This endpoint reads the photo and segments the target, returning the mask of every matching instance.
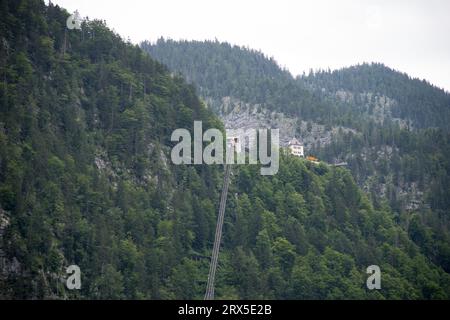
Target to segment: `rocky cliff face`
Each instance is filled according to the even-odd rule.
[[[309,122],[293,117],[288,116],[283,113],[270,111],[258,104],[250,104],[231,97],[225,97],[220,100],[215,100],[211,98],[205,98],[206,104],[216,112],[222,120],[226,129],[259,129],[270,128],[274,129],[278,128],[280,131],[280,145],[286,147],[288,143],[293,137],[297,137],[303,144],[306,151],[311,151],[311,149],[330,144],[333,137],[339,133],[346,133],[351,132],[358,134],[355,130],[339,126],[331,127],[327,127],[314,122]]]
[[[5,245],[4,240],[4,235],[10,223],[10,219],[6,211],[0,208],[0,281],[5,280],[9,275],[13,274],[17,274],[21,272],[20,265],[16,257],[8,258],[4,249]],[[1,293],[0,296],[1,298]]]
[[[412,127],[412,124],[404,119],[398,118],[393,116],[393,109],[398,105],[397,101],[386,96],[372,93],[373,92],[355,93],[341,89],[327,94],[331,99],[349,104],[357,105],[365,115],[367,117],[374,120],[377,123],[382,124],[388,119],[394,122],[397,122],[402,129],[408,126]],[[326,94],[323,90],[322,92]]]

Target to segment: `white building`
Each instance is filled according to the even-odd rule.
[[[291,153],[292,154],[299,157],[304,157],[304,148],[302,144],[295,138],[291,139],[293,140],[290,140],[288,145]]]

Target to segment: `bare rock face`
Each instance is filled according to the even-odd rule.
[[[3,243],[3,237],[5,230],[9,224],[10,222],[9,218],[6,213],[1,207],[0,209],[0,260],[3,256],[4,258]]]
[[[281,113],[271,112],[259,105],[253,105],[228,97],[222,98],[222,103],[219,107],[220,110],[219,115],[224,123],[226,129],[271,129],[280,129],[280,144],[284,147],[288,142],[295,134],[297,123],[296,119],[290,118]]]
[[[4,250],[4,236],[6,228],[10,225],[10,220],[8,216],[6,211],[0,208],[0,280],[5,278],[11,273],[16,273],[20,272],[20,265],[15,257],[11,260],[8,259]]]
[[[13,277],[21,272],[21,267],[19,261],[14,257],[11,259],[9,258],[4,250],[5,244],[4,237],[6,230],[10,224],[10,219],[6,211],[0,207],[0,300],[7,299],[11,299],[10,293],[8,292],[8,288],[6,285],[6,280],[12,276]]]
[[[280,145],[285,147],[294,136],[302,143],[307,151],[315,147],[323,146],[331,143],[333,136],[337,134],[341,129],[342,133],[351,131],[356,134],[355,130],[343,127],[327,127],[314,122],[307,122],[296,117],[292,117],[279,112],[272,112],[260,105],[246,103],[231,97],[225,97],[220,101],[214,101],[211,99],[206,99],[207,104],[213,106],[213,110],[217,113],[225,125],[226,129],[267,129],[271,128],[280,130]]]
[[[366,112],[366,117],[373,119],[377,123],[383,124],[385,120],[389,119],[390,120],[397,123],[402,128],[408,127],[412,128],[413,124],[402,118],[397,118],[393,116],[393,110],[399,103],[395,100],[383,95],[379,95],[371,92],[366,92],[357,94],[352,92],[340,89],[334,93],[334,97],[336,100],[351,104],[355,103],[357,101],[355,100],[364,101],[359,103],[361,108]]]

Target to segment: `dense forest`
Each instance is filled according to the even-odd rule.
[[[247,49],[216,41],[177,41],[161,38],[154,45],[148,41],[141,43],[141,47],[150,53],[152,57],[165,64],[173,71],[181,74],[189,81],[197,85],[202,96],[219,99],[226,96],[232,96],[246,102],[263,105],[273,110],[278,110],[304,118],[320,121],[326,121],[322,114],[335,118],[339,116],[338,110],[324,100],[310,92],[305,85],[295,81],[288,71],[280,69],[275,60],[267,57],[258,51]]]
[[[311,72],[308,76],[298,77],[299,82],[306,82],[306,84],[321,91],[335,93],[336,91],[343,90],[359,94],[354,101],[356,107],[367,106],[373,110],[376,95],[383,95],[395,100],[392,110],[392,116],[408,120],[410,125],[416,128],[423,128],[436,127],[441,128],[448,132],[449,128],[448,121],[450,118],[450,94],[441,89],[430,84],[426,81],[412,78],[405,74],[394,70],[382,64],[376,63],[369,64],[365,64],[354,66],[331,72],[325,71]],[[374,94],[365,98],[363,94],[369,92]]]
[[[332,136],[328,143],[315,143],[305,151],[329,163],[345,161],[358,185],[366,192],[377,209],[387,200],[394,213],[396,223],[402,227],[430,259],[450,273],[450,134],[447,125],[450,121],[450,94],[423,81],[415,79],[378,63],[364,64],[340,70],[311,72],[295,78],[278,66],[274,60],[256,51],[215,41],[177,41],[161,38],[156,43],[144,42],[140,46],[156,58],[197,85],[202,96],[211,102],[211,109],[224,119],[230,111],[223,108],[225,97],[231,97],[239,101],[239,107],[246,103],[258,105],[257,110],[266,109],[281,112],[298,123],[307,122],[307,127],[297,125],[296,134],[299,139],[315,137],[314,127],[322,126]],[[233,119],[253,120],[246,115],[236,114]],[[240,107],[230,112],[240,112]]]
[[[180,78],[171,76],[165,67],[151,59],[139,48],[123,41],[100,21],[85,21],[81,30],[66,29],[67,12],[56,6],[45,6],[43,1],[29,0],[25,1],[2,1],[0,32],[2,36],[1,56],[0,149],[0,199],[2,219],[9,221],[2,238],[2,274],[0,288],[0,297],[27,298],[81,297],[98,298],[157,298],[174,296],[173,272],[183,264],[199,234],[193,232],[200,219],[210,217],[212,229],[218,174],[217,168],[204,166],[174,167],[167,158],[171,132],[176,128],[193,126],[193,119],[203,120],[204,127],[221,127],[220,122],[204,107],[192,88]],[[73,263],[80,266],[83,280],[81,292],[65,290],[65,268]],[[209,219],[201,231],[208,230]]]
[[[214,234],[223,169],[220,165],[173,165],[170,160],[171,134],[175,128],[192,129],[194,120],[202,120],[204,129],[211,127],[224,129],[222,122],[201,101],[194,86],[152,58],[139,47],[123,40],[99,20],[85,20],[79,29],[67,30],[66,23],[69,13],[60,7],[37,0],[0,0],[0,299],[202,299],[205,289]],[[428,225],[423,216],[418,214],[409,219],[409,228],[404,227],[395,208],[385,199],[374,199],[357,185],[351,171],[322,164],[316,165],[281,151],[280,171],[275,176],[261,176],[258,165],[234,166],[227,207],[216,289],[217,299],[450,299],[450,277],[445,260],[445,241],[436,241],[436,235],[447,236]],[[305,105],[305,113],[315,120],[322,112],[309,102],[319,101],[322,109],[339,107],[303,83],[299,91],[287,72],[270,67],[261,73],[278,73],[285,83],[261,82],[262,86],[279,86],[303,99],[288,105],[297,108],[297,102]],[[83,273],[81,290],[69,290],[65,285],[66,267],[77,264]],[[374,263],[382,269],[382,290],[368,290],[366,268]],[[242,55],[247,59],[265,64],[265,56],[251,51]],[[436,195],[435,213],[440,207],[445,214],[448,207],[444,195]],[[267,105],[284,98],[267,89]],[[436,143],[447,138],[438,130],[430,139]],[[248,85],[248,99],[260,99]]]

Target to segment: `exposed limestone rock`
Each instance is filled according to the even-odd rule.
[[[11,258],[13,259],[8,259],[4,250],[3,251],[4,245],[4,236],[6,228],[10,225],[10,219],[6,211],[0,208],[0,279],[6,279],[9,275],[14,274],[19,274],[21,271],[21,267],[19,262],[16,257]]]
[[[280,145],[285,147],[293,137],[297,137],[303,144],[306,150],[310,150],[314,147],[330,144],[333,136],[337,134],[340,130],[347,132],[351,131],[356,134],[355,130],[343,127],[337,127],[327,128],[323,125],[311,122],[308,129],[308,122],[299,119],[295,117],[291,117],[279,112],[271,112],[260,105],[254,105],[229,97],[224,97],[220,102],[207,99],[208,104],[213,106],[213,108],[221,118],[227,129],[253,129],[276,128],[280,129]]]
[[[358,102],[363,111],[367,113],[367,116],[371,118],[376,122],[381,124],[388,119],[394,122],[397,122],[401,128],[405,128],[409,125],[411,129],[412,125],[407,123],[409,122],[404,119],[393,117],[393,110],[397,105],[397,101],[386,96],[382,95],[378,95],[371,92],[366,92],[357,94],[347,91],[341,89],[335,92],[333,98],[346,103],[353,104]]]

